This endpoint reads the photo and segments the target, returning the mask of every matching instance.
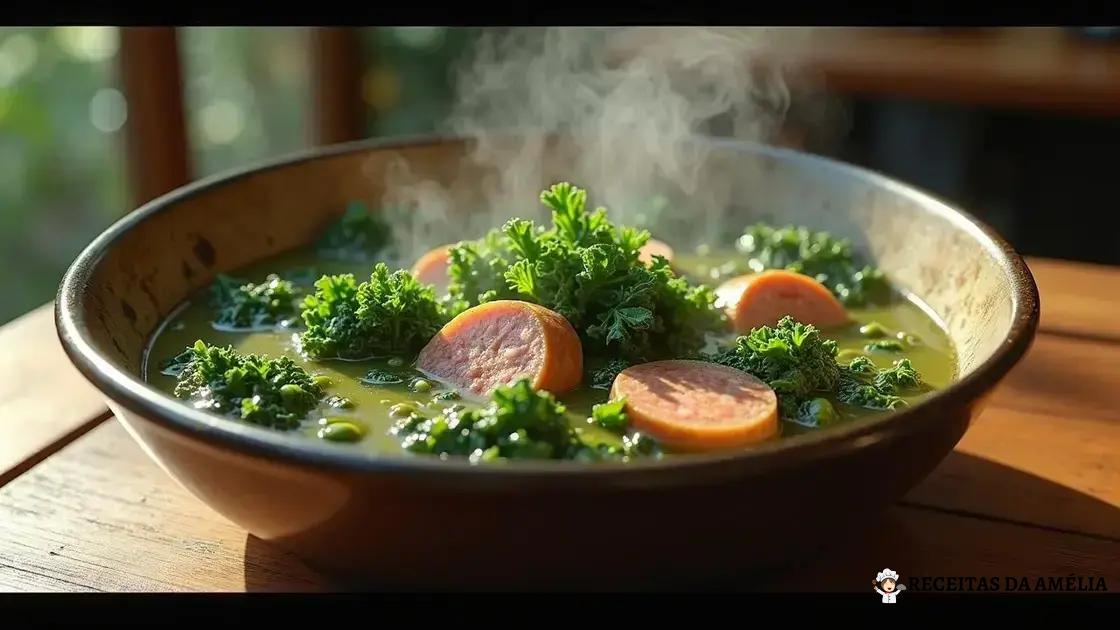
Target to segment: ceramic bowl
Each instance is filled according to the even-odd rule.
[[[886,271],[894,284],[920,298],[943,324],[957,348],[958,380],[921,403],[890,415],[767,443],[745,451],[625,465],[519,461],[501,467],[410,456],[374,455],[258,428],[198,411],[158,391],[141,378],[145,348],[158,325],[182,302],[221,273],[306,244],[353,199],[379,199],[387,168],[404,162],[416,177],[461,184],[467,143],[459,139],[427,138],[344,144],[194,183],[151,202],[114,224],[83,251],[64,276],[55,306],[60,341],[77,368],[104,394],[110,409],[155,462],[196,497],[255,536],[292,551],[316,567],[397,587],[590,588],[731,576],[801,560],[846,527],[861,528],[930,473],[955,446],[992,391],[1032,343],[1038,320],[1038,290],[1022,258],[990,228],[941,200],[879,174],[805,153],[734,141],[709,140],[713,171],[735,174],[726,195],[741,201],[736,210],[708,217],[731,235],[756,217],[809,225],[848,237]],[[679,246],[669,232],[657,236]]]

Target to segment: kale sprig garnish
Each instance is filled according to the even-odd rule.
[[[662,257],[647,265],[639,261],[639,251],[651,236],[647,231],[613,225],[608,219],[604,208],[588,209],[586,190],[562,182],[541,193],[541,202],[552,211],[552,226],[546,228],[526,219],[513,219],[479,240],[460,243],[449,251],[450,301],[452,312],[495,299],[517,299],[538,303],[565,316],[580,335],[587,355],[636,360],[685,355],[702,346],[708,332],[720,328],[724,314],[714,307],[715,295],[710,287],[693,284],[676,273]]]
[[[301,349],[311,358],[335,358],[358,359],[376,356],[415,354],[435,334],[446,321],[445,313],[437,302],[432,288],[422,284],[407,270],[390,271],[384,263],[376,263],[368,281],[359,284],[352,274],[322,276],[315,284],[315,292],[304,299],[301,314],[306,329],[300,336]]]
[[[781,319],[775,327],[764,326],[753,329],[750,334],[738,337],[730,348],[707,358],[711,361],[746,371],[767,383],[778,395],[780,411],[783,419],[811,426],[820,426],[834,422],[838,415],[830,400],[862,408],[877,410],[897,409],[907,405],[903,395],[920,392],[925,389],[920,376],[908,359],[898,360],[891,368],[879,369],[868,357],[858,356],[845,366],[836,362],[837,346],[834,341],[824,338],[814,326],[802,324],[787,316]]]
[[[566,407],[548,392],[535,390],[527,379],[522,379],[506,387],[499,387],[492,392],[489,403],[480,409],[468,409],[460,405],[453,406],[432,417],[416,411],[397,421],[390,430],[405,450],[419,454],[466,457],[473,463],[512,459],[575,459],[589,461],[625,461],[633,458],[658,456],[661,450],[652,440],[636,434],[623,436],[622,446],[586,443],[570,424]],[[625,400],[617,400],[594,406],[588,422],[618,433],[624,433],[629,425],[624,409]]]
[[[292,429],[298,427],[307,414],[317,406],[324,394],[323,390],[307,372],[287,357],[271,358],[260,355],[239,353],[231,347],[211,346],[200,340],[174,359],[177,369],[177,383],[174,392],[177,397],[190,400],[196,408],[241,419],[247,422],[277,429]]]

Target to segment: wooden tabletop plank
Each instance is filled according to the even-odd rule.
[[[87,430],[106,416],[107,410],[103,398],[72,365],[58,341],[53,318],[53,304],[47,304],[0,328],[0,416],[0,486],[22,472],[61,445]]]
[[[905,503],[1106,538],[1120,543],[1120,466],[1116,463],[1120,449],[1120,423],[1073,417],[1056,417],[994,407],[984,412],[970,428],[956,448],[929,477],[906,496]]]
[[[908,495],[907,500],[918,504],[1107,537],[1120,541],[1120,407],[1114,404],[1112,392],[1120,388],[1120,343],[1088,340],[1041,333],[1024,358],[994,392],[985,411],[977,418],[955,450],[927,480]]]
[[[1042,296],[1040,308],[1040,329],[1049,332],[1120,341],[1120,281],[1120,268],[1110,266],[1041,258],[1026,259]]]
[[[1059,419],[1067,417],[1092,418],[1120,423],[1120,406],[1115,399],[1115,393],[1120,387],[1120,343],[1079,339],[1043,333],[1037,336],[1034,343],[1024,358],[1008,375],[992,396],[991,405],[1033,413],[1043,413]]]
[[[0,491],[0,586],[2,590],[217,591],[266,590],[305,591],[342,588],[286,552],[248,536],[183,490],[151,462],[116,422],[105,423]],[[1038,576],[1101,575],[1114,584],[1120,564],[1120,543],[900,505],[876,520],[857,541],[846,538],[808,566],[795,572],[801,588],[858,591],[874,572],[887,565],[914,574],[960,575],[1019,574]],[[772,585],[751,584],[752,588],[793,584],[779,580]]]
[[[918,576],[997,577],[1002,586],[1006,577],[1029,578],[1032,591],[1038,578],[1065,578],[1069,576],[1104,579],[1107,590],[1113,592],[1120,587],[1120,543],[1042,529],[903,506],[886,510],[867,523],[867,535],[846,535],[837,540],[819,558],[798,568],[782,572],[758,587],[765,590],[795,592],[858,592],[866,588],[872,597],[871,581],[879,570],[888,567],[900,573],[900,582],[906,584]]]
[[[186,492],[151,461],[115,420],[95,429],[0,490],[0,590],[204,591],[284,590],[301,591],[324,589],[329,583],[292,556],[257,541]]]

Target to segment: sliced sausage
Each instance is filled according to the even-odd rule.
[[[672,262],[674,255],[674,251],[670,246],[662,241],[656,239],[650,238],[644,246],[639,251],[639,260],[646,264],[653,262],[653,258],[656,254],[662,256]]]
[[[845,308],[825,286],[809,276],[786,270],[771,270],[763,272],[738,276],[727,281],[716,289],[717,305],[725,310],[736,332],[745,333],[759,326],[775,326],[782,317],[789,315],[798,322],[823,328],[843,325],[849,321]]]
[[[529,378],[535,388],[561,394],[577,387],[582,377],[583,363],[581,342],[575,330],[563,316],[542,306],[516,300],[497,300],[468,309],[448,322],[420,353],[416,367],[427,374],[477,396],[486,396],[496,387],[506,385],[521,378]]]
[[[777,434],[778,426],[777,395],[766,383],[741,370],[708,362],[689,360],[667,360],[640,364],[627,368],[616,377],[611,392],[611,399],[626,397],[625,410],[633,427],[668,446],[683,451],[703,451],[736,448],[766,440]]]
[[[446,295],[449,280],[447,273],[449,262],[449,253],[450,245],[445,245],[433,249],[421,256],[412,267],[412,272],[422,284],[434,285],[436,296]]]

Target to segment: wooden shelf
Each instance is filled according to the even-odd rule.
[[[829,91],[877,97],[899,97],[993,107],[1046,109],[1081,114],[1120,114],[1120,43],[1082,39],[1062,28],[955,29],[951,31],[919,29],[846,29],[830,28],[807,36],[802,43],[773,51],[774,59],[797,68],[803,82],[817,80]]]
[[[906,98],[977,106],[1060,111],[1079,115],[1120,115],[1120,42],[1087,40],[1063,28],[906,29],[902,28],[787,28],[760,32],[743,63],[749,67],[781,67],[787,83],[796,88],[879,98]],[[675,36],[675,29],[652,28],[634,33],[611,50],[611,63],[627,60],[640,53],[654,58],[669,48],[658,45]]]

